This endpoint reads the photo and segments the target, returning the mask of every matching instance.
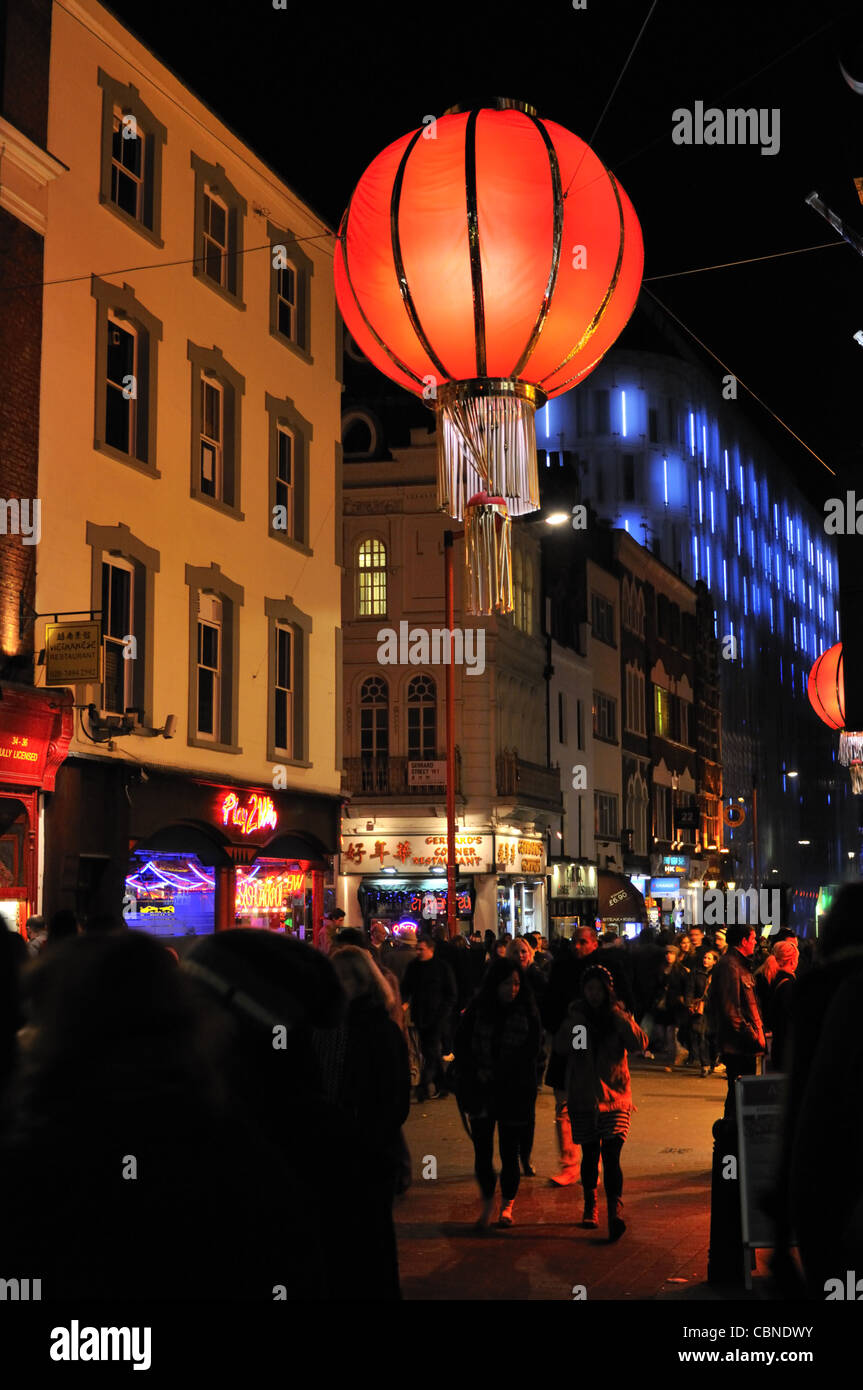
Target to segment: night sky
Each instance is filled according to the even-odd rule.
[[[299,5],[275,11],[270,0],[217,0],[181,12],[175,0],[116,0],[110,8],[334,227],[361,172],[384,146],[452,104],[475,104],[494,96],[519,97],[589,141],[623,183],[641,220],[646,248],[645,276],[655,294],[782,417],[844,480],[839,484],[785,435],[787,467],[819,508],[857,473],[863,495],[863,347],[852,338],[863,326],[863,260],[803,201],[812,190],[863,235],[863,209],[852,180],[863,175],[863,96],[850,90],[838,61],[863,85],[863,6],[858,2],[792,6],[773,0],[659,0],[605,115],[599,120],[650,7],[650,0],[592,0],[580,11],[568,0],[541,0],[513,5],[447,0],[431,5]],[[672,142],[672,112],[701,100],[706,106],[780,108],[780,150],[773,156],[749,146],[680,146]],[[650,277],[834,241],[831,249],[681,278],[651,281]]]

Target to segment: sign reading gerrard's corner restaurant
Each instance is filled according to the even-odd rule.
[[[100,622],[96,620],[71,623],[50,623],[46,625],[45,640],[46,686],[67,685],[79,683],[97,683],[101,681],[101,643]]]
[[[341,853],[341,872],[347,874],[363,874],[393,868],[399,873],[423,871],[436,867],[447,867],[447,835],[430,835],[420,832],[400,832],[386,836],[364,835],[344,837]],[[483,874],[492,872],[492,836],[488,834],[464,832],[455,834],[456,863],[459,870]]]

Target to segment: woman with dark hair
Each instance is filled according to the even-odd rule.
[[[536,1059],[541,1039],[541,1024],[533,992],[524,987],[522,970],[516,960],[504,958],[491,961],[478,994],[461,1017],[456,1038],[457,1077],[456,1091],[461,1111],[468,1115],[475,1156],[475,1172],[484,1203],[477,1226],[486,1229],[491,1223],[497,1177],[493,1165],[494,1130],[497,1125],[501,1167],[501,1198],[500,1225],[513,1225],[513,1204],[519,1188],[519,1151],[525,1128],[529,1123],[536,1097]]]
[[[620,1154],[629,1130],[632,1098],[627,1051],[643,1052],[648,1046],[648,1037],[616,998],[612,976],[603,965],[589,965],[581,977],[580,990],[556,1036],[555,1051],[567,1056],[567,1103],[573,1141],[582,1146],[581,1179],[584,1191],[583,1226],[597,1228],[597,1192],[600,1155],[607,1203],[610,1241],[618,1240],[626,1228],[622,1215],[623,1180],[620,1165]]]

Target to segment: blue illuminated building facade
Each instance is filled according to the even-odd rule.
[[[626,530],[690,583],[705,582],[713,600],[720,655],[724,805],[743,805],[747,818],[738,830],[723,829],[734,877],[742,883],[787,883],[797,889],[792,918],[801,926],[814,915],[813,889],[843,876],[853,822],[846,773],[836,762],[835,737],[815,718],[807,699],[807,677],[816,656],[840,639],[837,554],[819,514],[796,487],[771,444],[758,433],[751,411],[729,397],[734,388],[718,366],[709,370],[677,340],[658,353],[624,346],[612,350],[584,383],[537,412],[537,437],[543,471],[553,492],[552,473],[560,468],[577,472],[579,496],[614,526]],[[757,812],[757,841],[753,831],[753,811]],[[639,337],[628,328],[623,341]]]

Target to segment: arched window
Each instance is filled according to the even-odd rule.
[[[360,698],[360,744],[362,775],[362,789],[366,792],[386,792],[388,785],[389,722],[389,692],[387,683],[382,677],[374,676],[363,681]]]
[[[633,619],[631,603],[631,590],[628,579],[624,577],[622,585],[622,620],[624,625],[630,630],[633,626]]]
[[[633,852],[638,855],[647,855],[647,813],[648,797],[646,784],[641,774],[634,774],[628,779],[626,797],[626,822],[633,832]]]
[[[360,542],[357,553],[357,617],[385,616],[387,609],[387,554],[384,542],[376,538],[369,538]]]
[[[437,749],[437,707],[435,683],[431,677],[423,674],[412,679],[408,688],[408,760],[429,760],[435,758]]]
[[[639,635],[645,637],[645,601],[643,588],[639,587],[637,592],[636,615],[635,627]]]

